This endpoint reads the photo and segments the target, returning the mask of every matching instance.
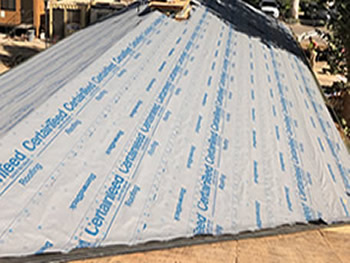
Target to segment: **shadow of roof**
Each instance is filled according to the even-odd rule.
[[[226,23],[230,24],[233,28],[235,30],[251,37],[260,39],[261,42],[267,46],[273,46],[277,48],[285,50],[295,55],[306,64],[305,57],[288,28],[281,23],[271,17],[265,15],[249,5],[239,0],[201,0],[201,3],[211,11],[215,15]]]

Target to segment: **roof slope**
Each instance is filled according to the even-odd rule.
[[[331,120],[310,70],[300,57],[300,52],[286,28],[240,2],[208,2],[196,8],[190,20],[179,23],[157,12],[138,17],[133,9],[74,35],[7,74],[1,77],[0,95],[2,132],[0,158],[2,165],[0,171],[0,256],[10,256],[59,251],[67,252],[74,248],[127,244],[131,245],[153,240],[166,240],[203,234],[235,234],[243,231],[265,229],[298,222],[304,223],[321,219],[327,222],[347,221],[349,216],[348,191],[349,157],[337,131]]]
[[[45,52],[41,53],[25,63],[13,69],[0,77],[0,110],[5,118],[1,118],[0,123],[0,138],[20,121],[49,98],[58,90],[64,86],[82,72],[88,66],[101,56],[119,40],[139,24],[144,18],[136,15],[136,10],[132,6],[122,11],[117,13],[112,17],[78,32],[77,33],[55,45]]]

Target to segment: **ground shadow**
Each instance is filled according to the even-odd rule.
[[[264,45],[269,46],[273,46],[287,51],[297,56],[306,64],[305,57],[302,51],[297,44],[293,36],[287,32],[285,28],[274,19],[254,10],[246,4],[238,0],[201,0],[202,4],[209,9],[218,17],[222,20],[232,25],[234,30],[255,38],[259,38]]]
[[[36,48],[25,46],[21,46],[5,44],[3,47],[7,54],[0,54],[0,61],[6,66],[11,68],[23,62],[40,52],[41,50]]]

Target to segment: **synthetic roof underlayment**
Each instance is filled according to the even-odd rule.
[[[135,7],[77,33],[8,73],[0,77],[0,149],[0,256],[15,256],[49,252],[67,252],[78,247],[94,247],[123,244],[132,245],[153,240],[166,240],[203,234],[236,234],[243,231],[271,228],[286,224],[304,223],[320,219],[328,223],[349,220],[349,156],[333,123],[314,79],[288,29],[282,25],[240,2],[212,1],[196,7],[188,21],[177,22],[156,11],[139,16]]]

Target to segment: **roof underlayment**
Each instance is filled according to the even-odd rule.
[[[349,156],[328,112],[313,76],[287,28],[238,1],[212,1],[196,7],[188,21],[177,22],[158,12],[140,15],[132,8],[77,33],[8,73],[0,77],[0,208],[0,256],[16,256],[54,252],[68,252],[74,248],[116,245],[133,245],[149,241],[166,240],[203,234],[220,235],[278,227],[286,224],[305,223],[321,219],[327,223],[349,221]]]

